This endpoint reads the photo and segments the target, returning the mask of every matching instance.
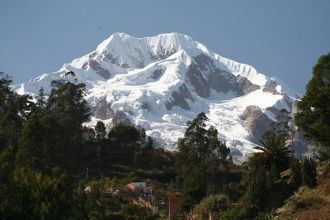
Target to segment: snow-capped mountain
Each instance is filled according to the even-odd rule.
[[[156,139],[160,145],[169,149],[175,149],[177,140],[184,135],[186,121],[193,119],[200,112],[205,112],[209,118],[209,124],[213,125],[218,129],[220,138],[226,141],[227,145],[231,147],[235,160],[239,162],[248,154],[259,141],[262,135],[281,114],[285,110],[290,114],[296,95],[278,79],[269,77],[260,73],[251,66],[239,63],[221,56],[211,51],[205,46],[186,35],[175,33],[162,34],[152,37],[136,38],[123,33],[115,33],[97,46],[96,50],[64,65],[59,71],[44,74],[23,84],[15,86],[15,90],[19,93],[36,95],[42,86],[47,94],[50,90],[50,81],[60,79],[80,83],[85,83],[88,90],[87,100],[91,104],[94,114],[93,119],[86,125],[93,126],[97,120],[102,120],[109,126],[120,121],[133,124],[145,128],[147,134]]]

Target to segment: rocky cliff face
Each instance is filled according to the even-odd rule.
[[[294,94],[278,80],[264,75],[249,65],[239,63],[223,57],[211,51],[205,46],[186,35],[175,33],[163,34],[153,37],[137,38],[121,33],[115,33],[99,45],[96,50],[63,66],[59,71],[42,75],[28,82],[14,87],[18,93],[38,94],[40,87],[44,87],[46,93],[50,91],[50,81],[55,80],[65,80],[75,83],[85,83],[89,92],[86,98],[91,105],[94,115],[91,121],[86,125],[93,126],[98,119],[110,124],[121,122],[132,124],[145,128],[147,134],[155,138],[159,145],[171,149],[175,149],[178,138],[182,137],[186,127],[186,122],[193,119],[199,112],[204,111],[210,119],[209,123],[215,126],[219,132],[219,138],[223,139],[231,147],[236,161],[242,161],[247,154],[251,152],[264,133],[276,119],[276,115],[283,109],[290,112],[291,106],[295,99]],[[71,71],[75,74],[65,74]]]
[[[263,136],[265,132],[266,131],[270,130],[272,122],[274,122],[269,118],[268,118],[266,114],[263,113],[261,109],[256,106],[252,105],[253,106],[248,106],[244,111],[242,115],[242,120],[244,120],[245,121],[244,126],[247,130],[249,133],[249,139],[254,143],[260,144],[259,143]]]

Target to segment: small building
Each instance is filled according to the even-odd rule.
[[[133,182],[126,185],[126,187],[130,189],[132,191],[138,192],[141,196],[147,197],[152,196],[152,189],[153,191],[152,187],[147,187],[146,183],[144,182]]]
[[[146,188],[146,183],[144,182],[133,182],[131,183],[130,183],[126,185],[129,189],[133,191],[137,190],[142,189],[142,190]]]

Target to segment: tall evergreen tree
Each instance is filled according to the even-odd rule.
[[[81,146],[82,136],[82,123],[87,121],[91,115],[89,106],[84,98],[85,90],[85,84],[80,84],[76,85],[70,82],[52,81],[52,90],[46,105],[45,114],[43,118],[43,122],[47,130],[45,139],[47,140],[47,146],[51,147],[52,154],[57,162],[57,163],[62,164],[66,162],[74,163],[77,158]]]
[[[12,82],[8,75],[0,72],[0,151],[6,147],[8,147],[12,154],[12,158],[14,158],[18,148],[18,141],[21,133],[21,129],[22,125],[27,119],[30,115],[33,110],[34,106],[30,96],[25,95],[21,96],[17,94],[11,90],[10,85]]]
[[[126,125],[122,123],[118,123],[120,124],[116,124],[111,130],[108,135],[110,139],[118,143],[123,143],[127,144],[130,143],[134,143],[139,140],[140,136],[140,134],[138,130],[132,125]]]
[[[22,137],[20,138],[19,149],[16,158],[16,165],[22,167],[27,167],[32,170],[43,171],[50,168],[52,164],[50,164],[50,158],[52,153],[49,146],[47,146],[47,142],[45,140],[47,130],[44,125],[39,115],[36,113],[34,113],[25,124],[22,130]]]
[[[0,114],[3,114],[5,110],[6,109],[8,104],[8,100],[9,100],[13,93],[10,88],[10,83],[11,85],[12,81],[8,75],[3,72],[0,72]]]
[[[298,109],[299,111],[295,117],[297,126],[302,129],[305,133],[306,138],[312,141],[318,145],[324,148],[330,148],[330,110],[329,106],[330,100],[330,52],[326,55],[321,56],[316,64],[313,69],[313,75],[311,79],[308,83],[306,87],[306,93],[298,104]]]
[[[86,92],[84,84],[80,84],[76,85],[72,83],[68,82],[56,81],[52,81],[52,90],[47,103],[46,110],[53,113],[60,119],[60,123],[66,123],[68,119],[73,124],[65,124],[68,126],[73,126],[80,127],[82,123],[87,121],[90,117],[91,113],[90,112],[90,108],[87,102],[84,98],[85,92]]]
[[[39,91],[39,93],[37,97],[37,105],[41,111],[44,111],[46,107],[46,102],[47,104],[45,96],[44,89],[42,86]]]
[[[225,159],[227,157],[229,150],[225,145],[218,140],[217,136],[218,132],[215,128],[211,126],[207,129],[206,122],[208,119],[202,111],[192,122],[188,122],[188,127],[185,133],[184,138],[179,141],[179,150],[176,156],[176,160],[175,164],[176,170],[183,185],[184,197],[184,201],[183,208],[188,211],[193,205],[198,203],[200,200],[214,189],[215,174],[221,159]]]
[[[103,139],[105,137],[106,133],[106,128],[103,122],[101,121],[97,121],[97,123],[95,127],[96,138],[99,140]]]

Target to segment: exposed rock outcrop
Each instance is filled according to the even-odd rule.
[[[109,79],[111,76],[111,72],[110,74],[109,70],[103,68],[100,64],[100,63],[94,60],[90,60],[89,62],[89,66],[95,70],[95,72],[105,79]]]
[[[122,111],[116,111],[113,116],[112,119],[111,124],[114,125],[121,123],[126,125],[130,125],[132,124],[130,120],[127,118],[126,114]]]
[[[164,71],[161,69],[157,69],[151,73],[151,78],[155,79],[155,80],[159,79],[162,75]]]
[[[158,48],[157,55],[159,59],[165,59],[170,56],[177,52],[175,49],[170,50],[166,50],[163,46],[161,46]]]
[[[208,76],[208,81],[210,85],[210,87],[219,93],[221,92],[226,93],[232,90],[233,89],[233,85],[235,82],[235,78],[231,73],[231,75],[224,71],[223,71],[216,69],[216,71],[212,71]]]
[[[207,98],[210,94],[210,89],[208,81],[205,79],[198,65],[194,63],[193,63],[189,66],[187,74],[189,82],[193,87],[195,91],[200,97]]]
[[[219,93],[221,92],[224,93],[231,91],[235,92],[237,96],[245,95],[258,89],[261,87],[252,83],[245,77],[239,76],[235,76],[226,70],[222,70],[217,68],[213,60],[208,56],[204,54],[200,54],[194,58],[194,63],[189,67],[188,74],[189,80],[192,85],[195,89],[198,95],[205,98],[209,96],[209,92],[210,88],[213,89]],[[207,80],[204,79],[203,73],[207,76]]]
[[[236,79],[236,87],[235,85],[237,95],[240,96],[240,95],[244,95],[257,90],[260,89],[260,86],[253,84],[245,77],[239,76]]]
[[[186,110],[190,110],[189,104],[187,103],[186,99],[191,99],[189,100],[193,101],[193,98],[186,85],[184,83],[183,85],[179,87],[179,91],[178,92],[176,91],[172,92],[171,98],[173,98],[169,101],[165,102],[165,106],[168,110],[172,109],[173,106],[178,106]]]
[[[91,109],[94,114],[95,117],[102,120],[105,120],[110,118],[113,117],[114,113],[114,112],[111,108],[111,103],[108,103],[105,98],[103,98]]]
[[[241,117],[245,122],[245,127],[248,131],[250,135],[250,140],[258,145],[264,134],[264,132],[268,131],[273,121],[266,116],[261,110],[261,109],[256,106],[248,106],[244,111]]]

